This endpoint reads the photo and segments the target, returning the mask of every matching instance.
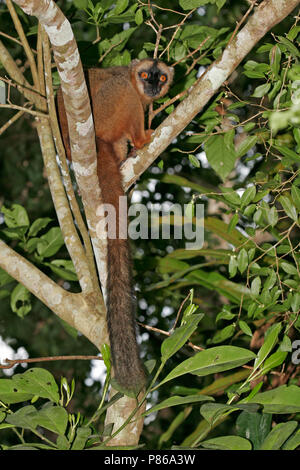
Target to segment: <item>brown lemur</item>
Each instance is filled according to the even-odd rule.
[[[173,78],[173,69],[160,61],[153,59],[133,60],[129,66],[112,67],[106,69],[94,68],[87,70],[87,80],[92,107],[96,139],[97,155],[97,170],[103,203],[113,205],[116,212],[116,227],[119,227],[119,197],[124,195],[120,170],[120,165],[128,157],[128,141],[134,150],[142,147],[151,140],[152,129],[145,130],[144,121],[144,111],[149,104],[167,93]],[[115,381],[124,389],[137,392],[145,385],[145,376],[136,339],[135,306],[133,291],[131,259],[130,250],[128,239],[118,238],[118,233],[116,238],[108,238],[107,243],[107,299],[106,297],[108,327]],[[57,102],[60,125],[67,157],[71,158],[68,128],[61,89],[57,91]]]

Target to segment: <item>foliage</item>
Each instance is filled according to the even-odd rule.
[[[258,44],[201,114],[197,115],[185,130],[138,182],[135,200],[148,205],[166,202],[169,208],[175,202],[194,210],[197,204],[205,204],[205,243],[198,250],[186,250],[184,239],[135,240],[134,263],[142,336],[142,350],[150,375],[147,398],[152,407],[145,412],[146,420],[142,441],[146,448],[195,447],[213,449],[277,449],[294,450],[300,445],[299,419],[300,413],[299,364],[297,339],[300,329],[299,212],[300,208],[299,33],[298,17],[289,16]],[[89,0],[75,0],[61,7],[72,24],[85,66],[127,65],[133,58],[156,55],[175,67],[175,79],[169,97],[162,99],[158,106],[179,94],[181,100],[197,78],[221,53],[248,7],[247,3],[218,0],[186,0],[157,2],[150,12],[147,2],[125,0],[93,2]],[[0,381],[0,441],[3,448],[40,448],[81,449],[99,446],[99,440],[109,438],[111,431],[103,426],[104,412],[111,403],[106,403],[107,381],[96,401],[84,383],[89,371],[85,366],[73,366],[70,373],[66,364],[62,363],[51,371],[35,368]],[[0,175],[2,212],[1,237],[51,277],[75,292],[79,289],[73,266],[68,257],[42,175],[39,153],[35,144],[26,149],[27,138],[33,140],[33,128],[28,117],[23,116],[5,132]],[[48,318],[51,314],[19,284],[0,270],[0,297],[3,309],[0,331],[4,339],[14,336],[21,322],[28,334],[37,322],[45,323],[45,337],[49,338],[40,349],[40,356],[57,352],[69,333],[57,326],[53,336]],[[35,49],[36,23],[18,10],[26,33]],[[18,44],[2,38],[14,57],[24,62],[24,53]],[[18,340],[34,356],[38,333],[24,343],[22,334]],[[66,344],[70,351],[82,350],[81,340],[73,330],[72,341]],[[7,34],[15,35],[3,4],[0,21],[8,25]],[[175,103],[167,107],[154,120],[153,128],[174,109]],[[5,109],[5,122],[13,114]],[[19,99],[12,89],[11,99]],[[15,140],[16,131],[22,135]],[[85,345],[89,353],[93,347]]]

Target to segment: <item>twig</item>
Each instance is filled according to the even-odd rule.
[[[123,39],[121,39],[118,43],[114,44],[111,46],[109,48],[103,55],[99,58],[98,63],[101,63],[104,59],[111,51],[112,50],[119,45],[125,40]]]
[[[171,336],[171,335],[173,331],[171,329],[169,332],[164,330],[138,322],[137,322],[140,326],[148,330],[149,331],[157,332],[158,333],[167,336]],[[203,351],[205,348],[195,345],[190,341],[189,341],[185,344],[195,350],[199,351]]]
[[[8,369],[18,364],[29,363],[41,362],[45,362],[67,360],[102,360],[104,359],[100,356],[96,356],[90,355],[91,356],[79,355],[63,355],[59,356],[56,356],[42,357],[23,359],[10,359],[6,358],[4,362],[8,363],[4,365],[0,365],[0,369]]]
[[[177,14],[183,16],[185,16],[185,13],[177,11],[167,8],[162,7],[156,4],[152,4],[152,7],[154,7],[161,10],[166,11]],[[147,6],[149,7],[149,2],[148,0],[148,4],[144,3],[140,0],[139,1],[139,3],[144,6],[148,5]]]
[[[25,111],[21,110],[20,110],[0,128],[0,135],[1,135],[6,131],[9,126],[15,122],[23,115]]]
[[[155,60],[157,57],[158,50],[160,41],[163,28],[162,24],[160,24],[157,33],[156,41],[155,46],[154,52],[153,56]]]
[[[49,117],[48,115],[37,111],[34,111],[28,108],[23,107],[18,105],[8,104],[0,104],[0,108],[14,109],[24,111],[22,112],[26,112],[36,117],[44,118],[48,119]]]
[[[170,331],[170,333],[172,333],[176,327],[177,324],[182,310],[184,305],[191,295],[191,291],[190,290],[188,294],[182,302],[178,311],[176,317],[174,324]]]
[[[252,3],[242,18],[237,24],[235,29],[232,34],[227,45],[227,47],[228,47],[236,35],[239,29],[242,24],[246,19],[254,7],[255,5],[256,7],[257,3],[255,0],[251,0]]]
[[[172,67],[174,67],[183,61],[187,61],[185,60],[192,56],[200,50],[203,46],[211,37],[212,36],[207,36],[200,44],[198,47],[187,55],[172,64]],[[201,59],[199,58],[202,58],[202,56],[200,56],[197,60],[197,61]]]
[[[11,79],[6,77],[1,76],[0,79],[2,81],[8,85],[8,90],[12,87],[16,88],[19,92],[26,96],[26,92],[30,92],[30,94],[34,94],[35,98],[34,102],[35,101],[39,99],[39,98],[43,100],[45,99],[44,95],[40,94],[40,92],[32,88],[30,84],[24,86],[19,84],[15,82]]]
[[[196,10],[196,8],[194,8],[194,9],[188,12],[183,18],[181,22],[176,25],[176,28],[171,38],[171,39],[166,47],[162,52],[159,57],[160,58],[161,58],[167,50],[169,56],[169,54],[170,46],[174,40],[177,33],[188,17],[192,15]]]
[[[29,62],[35,88],[39,89],[39,79],[36,65],[33,54],[26,37],[23,29],[22,25],[13,5],[11,0],[7,0],[6,3],[8,8],[16,30],[20,38]]]
[[[16,38],[5,33],[1,31],[0,30],[0,35],[15,42],[20,45],[22,45],[22,42]],[[36,53],[37,51],[33,49],[31,49],[33,53]]]

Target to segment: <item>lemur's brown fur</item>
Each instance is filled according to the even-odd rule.
[[[159,61],[151,59],[146,59],[139,61],[134,61],[127,67],[115,67],[104,69],[88,69],[87,74],[88,85],[92,106],[95,130],[97,151],[97,168],[103,203],[113,205],[116,211],[116,227],[119,227],[119,197],[124,195],[120,170],[120,164],[127,158],[128,146],[128,140],[135,149],[139,149],[151,140],[152,130],[144,130],[144,111],[147,105],[167,93],[173,77],[173,69]],[[116,238],[108,238],[107,247],[107,318],[115,380],[126,390],[139,391],[145,383],[145,375],[140,358],[136,338],[134,312],[134,300],[132,282],[130,249],[128,239],[118,238],[118,233]],[[71,158],[68,128],[61,89],[57,95],[58,110],[60,125],[67,156]]]

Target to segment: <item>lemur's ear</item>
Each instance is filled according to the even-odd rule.
[[[139,59],[135,59],[131,61],[130,66],[131,67],[133,67],[137,65],[140,61]]]

